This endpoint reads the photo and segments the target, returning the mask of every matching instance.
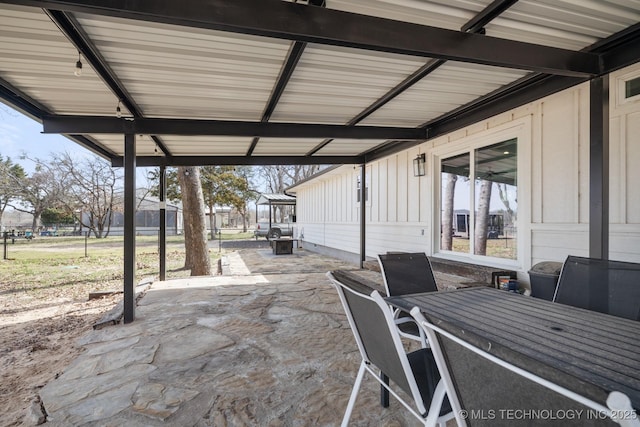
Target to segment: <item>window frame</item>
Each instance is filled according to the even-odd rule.
[[[530,223],[531,219],[531,176],[529,160],[531,156],[531,115],[506,123],[504,125],[469,136],[450,143],[435,146],[431,154],[433,171],[432,188],[432,246],[431,251],[434,257],[490,266],[507,267],[511,269],[522,269],[531,253]],[[478,149],[506,141],[511,139],[516,139],[518,148],[517,161],[517,172],[518,212],[516,221],[517,231],[516,259],[502,258],[474,254],[474,238],[470,239],[470,252],[441,251],[441,236],[440,232],[442,205],[442,160],[458,155],[469,154],[471,170],[470,175],[475,169],[475,154]],[[469,185],[469,205],[473,208],[475,204],[476,187],[474,179],[474,185]],[[475,212],[470,208],[470,216],[469,233],[475,233],[475,227],[474,221]]]
[[[635,95],[630,97],[626,97],[626,84],[631,81],[640,78],[640,69],[635,69],[626,73],[615,78],[615,89],[612,88],[612,92],[616,93],[617,100],[616,105],[621,106],[637,102],[640,102],[640,94]],[[613,81],[611,84],[613,85]]]
[[[640,98],[640,76],[634,78],[628,79],[624,81],[625,89],[624,87],[625,95],[625,99],[629,99]],[[633,82],[636,81],[639,86],[638,91],[637,93],[629,96],[627,96],[627,85],[632,82]]]

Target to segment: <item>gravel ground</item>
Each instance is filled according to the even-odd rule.
[[[248,239],[244,240],[230,240],[222,241],[221,247],[224,249],[262,249],[269,248],[270,244],[268,240],[264,239]],[[212,248],[217,248],[220,242],[215,240],[209,242],[209,246]]]

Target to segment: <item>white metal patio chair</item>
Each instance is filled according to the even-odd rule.
[[[387,296],[398,296],[417,293],[438,291],[431,264],[424,251],[419,253],[393,253],[381,254],[377,256],[381,271]],[[401,310],[396,310],[394,316],[401,336],[410,339],[420,341],[424,348],[428,346],[423,330],[415,322],[409,314]]]
[[[327,272],[327,276],[336,288],[344,308],[362,358],[360,366],[342,423],[343,427],[347,427],[365,372],[368,372],[425,426],[443,425],[454,417],[447,399],[445,387],[440,378],[431,350],[425,347],[410,353],[405,353],[393,316],[393,312],[379,293],[339,271]],[[391,379],[393,383],[412,397],[413,402],[407,402],[387,384],[379,378],[380,373],[375,370],[380,370]]]
[[[495,415],[496,419],[469,419],[471,425],[482,424],[495,425],[506,422],[498,417],[501,413],[499,408],[508,408],[515,402],[520,402],[517,408],[524,409],[528,403],[539,404],[543,411],[553,411],[554,407],[564,412],[576,404],[580,407],[592,410],[598,414],[603,414],[612,422],[624,427],[640,427],[640,418],[629,415],[635,413],[630,400],[625,394],[615,391],[610,393],[606,401],[607,407],[508,362],[459,338],[428,321],[416,306],[411,311],[411,315],[424,330],[431,343],[431,348],[455,416],[459,426],[466,426],[468,421],[461,416],[470,414]],[[560,421],[564,425],[603,425],[603,420],[598,417],[594,420],[583,419],[568,419]],[[500,388],[474,377],[472,373],[481,370],[500,381]],[[463,372],[455,372],[460,366],[464,366]],[[576,409],[575,414],[585,413]]]
[[[563,265],[554,296],[553,301],[559,303],[569,305],[633,320],[640,321],[640,264],[627,262],[568,256]]]

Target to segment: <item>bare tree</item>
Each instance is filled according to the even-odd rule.
[[[487,235],[489,222],[491,194],[492,190],[493,182],[488,180],[480,179],[480,191],[478,199],[477,214],[475,221],[475,248],[474,253],[480,255],[486,255],[487,239]]]
[[[191,269],[191,276],[211,275],[211,264],[208,251],[206,231],[206,224],[204,208],[204,199],[200,181],[200,172],[198,167],[179,167],[177,171],[177,175],[181,191],[181,195],[183,206],[183,215],[185,242],[185,269]]]
[[[7,206],[19,196],[19,187],[18,183],[22,181],[26,178],[26,173],[20,164],[14,164],[10,158],[4,159],[0,154],[0,224],[2,224],[2,216]]]
[[[264,192],[271,193],[280,193],[284,192],[284,189],[288,186],[288,182],[286,178],[285,167],[283,166],[262,166],[259,170],[259,176],[263,179],[264,185]]]
[[[293,170],[290,176],[292,179],[292,185],[302,180],[310,177],[322,169],[322,165],[292,165]]]
[[[507,184],[503,184],[497,183],[497,187],[499,191],[499,196],[504,206],[507,213],[507,217],[505,223],[510,225],[514,223],[516,219],[516,215],[515,211],[511,208],[510,202],[508,198],[507,188]]]
[[[266,166],[260,167],[259,172],[260,177],[264,180],[264,187],[265,192],[274,193],[284,193],[286,188],[296,183],[313,175],[322,169],[322,165],[290,165],[286,166],[278,165],[276,166]]]
[[[141,207],[144,202],[149,200],[149,196],[154,196],[154,190],[155,182],[158,178],[154,172],[155,171],[149,171],[145,177],[145,182],[142,184],[137,184],[136,195],[137,200],[136,207],[136,211],[139,211]],[[158,174],[159,176],[159,169]]]
[[[442,200],[443,206],[441,222],[441,250],[452,250],[453,234],[454,197],[455,193],[455,188],[458,176],[450,173],[442,173],[445,183],[443,191]]]
[[[282,194],[289,187],[304,179],[308,178],[322,169],[323,165],[278,165],[276,166],[262,166],[259,170],[259,175],[264,181],[264,191],[268,193]],[[274,206],[274,216],[281,219],[284,215],[282,206]]]
[[[29,176],[21,178],[15,175],[10,175],[11,180],[17,192],[16,203],[9,203],[8,205],[21,212],[29,213],[33,216],[32,225],[33,232],[37,230],[40,217],[44,210],[54,205],[64,198],[65,186],[61,184],[62,180],[50,166],[45,162],[39,159],[28,159],[36,163],[35,171]]]
[[[108,162],[96,156],[80,160],[72,158],[68,152],[60,154],[54,154],[49,167],[57,172],[58,177],[63,177],[66,188],[66,197],[59,199],[70,211],[76,212],[78,221],[86,228],[92,231],[96,238],[107,237],[110,231],[113,213],[120,201],[117,192],[122,176]]]

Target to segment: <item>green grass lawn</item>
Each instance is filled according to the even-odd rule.
[[[486,255],[489,256],[508,259],[517,259],[517,243],[516,239],[507,239],[502,238],[498,239],[487,239],[487,248]],[[470,243],[469,239],[453,237],[453,250],[456,252],[469,253],[469,249]]]
[[[38,237],[32,240],[18,239],[15,244],[8,243],[8,260],[0,260],[0,298],[21,296],[27,298],[48,299],[57,298],[86,299],[89,291],[122,290],[123,272],[123,236],[114,236],[101,239],[78,237]],[[136,241],[136,277],[138,281],[150,276],[157,278],[159,274],[158,236],[137,236]],[[189,277],[190,271],[183,269],[184,261],[184,236],[167,236],[167,278]],[[221,236],[223,240],[247,239],[252,237],[252,233],[227,233],[223,232]],[[214,273],[217,260],[221,255],[216,248],[211,250],[212,269]]]
[[[77,345],[77,339],[86,332],[123,298],[118,294],[88,301],[89,293],[97,291],[123,291],[123,238],[114,236],[102,239],[78,237],[37,237],[32,240],[16,239],[15,244],[8,243],[8,260],[3,259],[4,252],[0,238],[0,378],[0,425],[22,425],[27,406],[35,397],[40,387],[64,370],[81,350]],[[158,236],[137,236],[136,241],[137,281],[150,276],[157,278],[159,274]],[[182,269],[184,262],[184,236],[169,236],[167,244],[167,278],[189,277],[191,271]],[[239,233],[235,230],[223,230],[222,240],[254,238],[252,233]],[[225,252],[218,252],[218,241],[210,243],[210,253],[214,274],[218,258]]]

